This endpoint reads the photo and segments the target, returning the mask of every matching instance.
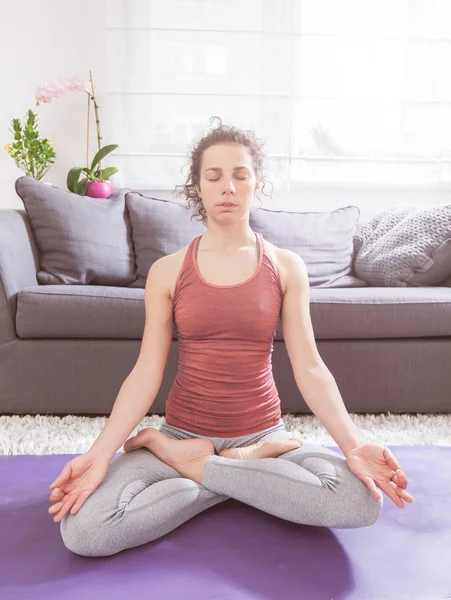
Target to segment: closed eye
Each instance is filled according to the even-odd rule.
[[[235,177],[240,180],[244,180],[248,178],[247,176],[245,177]],[[216,181],[220,178],[216,178],[214,179],[208,179],[208,181]]]

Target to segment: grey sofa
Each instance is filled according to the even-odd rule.
[[[53,415],[109,415],[121,384],[130,372],[138,357],[145,320],[144,288],[95,285],[39,285],[37,278],[39,267],[39,252],[26,210],[21,209],[0,209],[0,415],[42,414]],[[348,411],[358,413],[451,412],[451,284],[432,287],[373,287],[365,285],[353,287],[311,287],[310,292],[312,322],[319,351],[336,380]],[[283,413],[311,413],[296,385],[279,322],[275,338],[272,358],[274,378],[280,395]],[[162,384],[149,414],[164,414],[165,400],[177,370],[177,335],[175,330]]]

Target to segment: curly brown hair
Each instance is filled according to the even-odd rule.
[[[232,126],[223,125],[222,120],[218,117],[210,117],[210,125],[213,119],[219,119],[219,125],[197,142],[194,142],[189,153],[189,160],[190,170],[186,182],[182,185],[175,188],[182,187],[182,189],[177,195],[182,195],[188,200],[188,208],[191,208],[191,203],[194,203],[195,211],[191,217],[191,221],[194,217],[199,217],[204,225],[207,220],[207,214],[201,199],[198,194],[196,188],[200,183],[200,169],[203,153],[209,147],[216,144],[233,142],[245,146],[251,155],[257,180],[263,184],[260,189],[262,193],[266,182],[263,175],[265,154],[262,149],[265,142],[256,137],[253,131],[249,130],[242,130]]]

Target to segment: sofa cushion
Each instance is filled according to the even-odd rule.
[[[264,238],[278,247],[289,249],[301,256],[305,261],[311,286],[356,287],[368,286],[366,282],[351,274],[354,249],[353,239],[360,210],[355,206],[348,206],[329,212],[298,212],[276,211],[253,206],[250,211],[249,222],[251,230],[262,233]],[[195,236],[204,232],[206,228],[200,221],[195,219],[191,221],[192,209],[183,204],[155,198],[145,193],[129,192],[126,196],[126,203],[130,216],[137,267],[138,279],[129,286],[144,288],[148,271],[152,264],[161,257],[175,252],[190,243]]]
[[[168,200],[163,200],[135,192],[127,192],[125,200],[132,228],[132,236],[136,261],[136,279],[127,287],[144,289],[148,272],[153,263],[160,258],[174,253],[190,243],[195,236],[204,232],[205,228],[201,222],[194,219],[190,220],[192,213],[188,206]]]
[[[352,339],[432,337],[451,336],[451,287],[367,288],[311,288],[310,293],[310,310],[316,339]],[[121,287],[99,286],[56,285],[52,286],[34,286],[23,289],[18,296],[16,326],[19,338],[49,338],[142,339],[145,319],[144,290]],[[280,319],[276,329],[275,340],[283,340]],[[173,324],[173,338],[178,338]]]
[[[354,240],[354,266],[355,274],[374,286],[400,287],[437,285],[451,274],[451,204],[425,206],[410,204],[403,204],[388,209],[378,214],[368,222],[357,228]]]
[[[358,287],[367,285],[352,274],[352,260],[354,251],[353,240],[360,213],[358,206],[347,206],[325,212],[292,212],[280,210],[271,210],[260,207],[251,210],[250,217],[250,225],[253,230],[263,233],[263,237],[278,247],[288,249],[301,256],[305,262],[311,287],[341,287],[345,285]]]
[[[40,270],[36,273],[39,284],[92,284],[118,286],[127,285],[135,279],[135,261],[131,237],[131,229],[125,205],[125,196],[127,189],[116,190],[107,198],[93,198],[76,194],[39,181],[27,176],[22,176],[15,181],[15,190],[22,200],[33,231],[40,255]]]

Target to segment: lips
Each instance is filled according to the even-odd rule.
[[[221,206],[227,206],[229,207],[236,206],[235,204],[231,203],[222,203],[218,205]]]

